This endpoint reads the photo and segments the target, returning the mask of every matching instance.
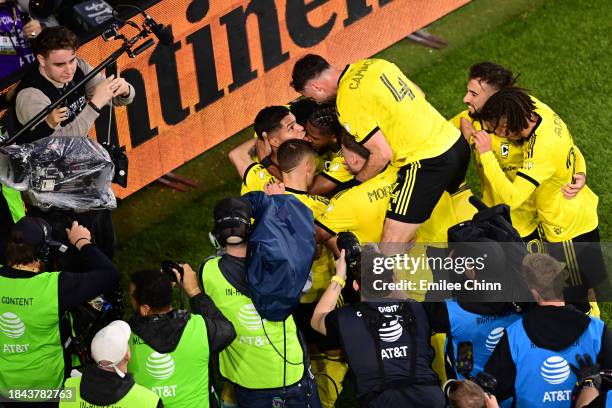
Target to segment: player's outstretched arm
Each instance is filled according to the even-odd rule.
[[[379,174],[391,160],[393,153],[391,148],[383,135],[382,131],[378,130],[367,141],[363,146],[368,149],[370,155],[364,166],[355,177],[358,181],[362,182],[370,179]]]

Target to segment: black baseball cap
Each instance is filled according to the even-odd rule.
[[[63,244],[52,239],[51,235],[52,229],[48,222],[43,219],[35,217],[23,217],[14,225],[12,231],[13,233],[17,232],[21,233],[21,238],[19,239],[19,243],[23,243],[35,247],[39,247],[46,242],[48,246],[54,246],[61,247]]]
[[[221,241],[222,246],[227,243],[234,244],[238,244],[246,240],[250,234],[252,210],[249,202],[245,199],[241,197],[233,197],[220,200],[213,210],[214,222],[214,226],[213,231]]]

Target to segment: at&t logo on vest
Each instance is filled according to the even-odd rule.
[[[497,327],[492,330],[489,334],[485,342],[485,346],[489,352],[493,352],[500,340],[503,336],[504,331],[504,327]]]
[[[260,316],[252,303],[247,304],[240,309],[237,315],[240,322],[245,328],[252,331],[256,331],[260,329],[262,322]]]
[[[4,312],[0,317],[0,331],[5,335],[10,338],[16,339],[21,337],[25,332],[26,328],[25,325],[17,315],[13,313],[9,312]]]
[[[379,330],[379,336],[381,341],[390,343],[398,340],[401,336],[403,332],[402,326],[399,322],[399,316],[392,317],[388,315],[384,316],[391,319],[382,324]]]
[[[147,359],[146,365],[146,369],[149,374],[153,377],[161,380],[170,378],[174,374],[175,368],[175,363],[170,354],[162,354],[157,352],[153,352]]]
[[[566,360],[560,356],[551,356],[545,360],[541,368],[541,374],[545,381],[552,385],[560,384],[566,381],[569,377],[571,372],[571,368]]]

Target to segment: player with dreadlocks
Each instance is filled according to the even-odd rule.
[[[337,119],[336,107],[332,104],[324,104],[316,107],[308,119],[305,125],[306,133],[305,140],[309,142],[317,153],[317,158],[324,164],[309,191],[310,193],[319,195],[328,196],[340,185],[353,177],[345,165],[340,142],[342,128]]]
[[[467,105],[467,109],[455,116],[451,121],[457,128],[461,128],[464,134],[470,134],[481,129],[478,116],[484,105],[490,97],[502,89],[514,86],[520,75],[514,75],[511,70],[493,62],[480,62],[471,66],[469,70],[466,93],[462,101]],[[523,164],[523,154],[521,145],[491,133],[492,150],[501,167],[508,178],[514,182],[517,171]],[[513,225],[526,242],[539,245],[538,222],[533,196],[510,212]],[[480,179],[482,201],[490,207],[504,202],[493,188],[484,174],[482,164],[476,148],[472,143],[472,153]],[[586,169],[582,155],[576,147],[576,183],[562,186],[567,198],[573,198],[583,186],[586,176]],[[536,107],[540,102],[531,95],[532,100]]]
[[[485,176],[502,199],[512,208],[517,208],[530,197],[534,198],[538,218],[540,222],[540,235],[549,242],[548,249],[551,254],[566,263],[569,272],[568,287],[565,292],[565,299],[588,310],[587,293],[589,288],[597,289],[599,284],[607,280],[599,241],[597,207],[598,198],[587,185],[571,200],[565,199],[560,191],[562,186],[573,181],[576,171],[576,149],[571,135],[565,123],[551,108],[541,103],[536,103],[523,89],[512,87],[500,90],[488,99],[479,115],[483,129],[472,134],[479,153]],[[524,160],[513,182],[507,178],[491,149],[491,138],[487,131],[522,145]]]

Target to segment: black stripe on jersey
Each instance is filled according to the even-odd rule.
[[[363,145],[378,131],[381,129],[377,126],[373,129],[373,130],[368,133],[364,139],[359,142],[358,143],[358,144]]]
[[[469,185],[465,184],[463,186],[459,188],[456,192],[452,193],[451,196],[455,196],[461,193],[470,189]]]
[[[337,185],[341,183],[341,182],[333,177],[327,173],[326,172],[322,172],[318,174],[323,177],[333,183]]]
[[[529,176],[523,173],[519,172],[517,172],[516,175],[521,177],[535,185],[537,187],[539,186],[539,182],[536,181],[536,180]]]
[[[381,74],[380,78],[383,83],[390,91],[393,95],[397,102],[400,102],[403,98],[403,96],[400,96],[397,91],[391,84],[389,80],[386,76],[385,74]]]
[[[338,80],[338,84],[339,84],[344,75],[347,71],[349,69],[350,65],[347,64],[341,73],[341,74]]]
[[[244,185],[246,186],[246,179],[247,175],[252,168],[261,163],[253,162],[247,168],[242,176],[242,180]]]
[[[337,235],[338,234],[323,224],[319,221],[315,219],[314,223],[321,228],[330,234],[332,237]]]

